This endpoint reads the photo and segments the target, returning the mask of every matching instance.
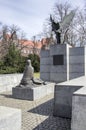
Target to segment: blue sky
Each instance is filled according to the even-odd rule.
[[[60,2],[67,1],[65,0],[0,0],[0,22],[4,23],[2,24],[12,25],[12,24],[16,25],[22,29],[26,34],[26,37],[29,39],[33,38],[31,37],[38,34],[42,32],[43,28],[43,24],[45,21],[45,20],[49,15],[49,14],[53,12],[53,8],[55,3],[59,1]],[[84,0],[67,0],[70,1],[73,6],[78,6],[82,7],[84,2]]]

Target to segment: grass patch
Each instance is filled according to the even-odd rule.
[[[41,73],[37,72],[35,73],[34,74],[35,79],[36,78],[40,78],[40,74]]]

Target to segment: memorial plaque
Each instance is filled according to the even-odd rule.
[[[62,55],[53,55],[53,65],[64,65],[64,56]]]

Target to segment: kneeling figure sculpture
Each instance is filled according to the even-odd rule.
[[[42,85],[46,85],[46,83],[40,79],[35,79],[34,76],[34,69],[31,64],[31,60],[27,60],[24,72],[23,77],[21,81],[19,86],[17,87],[32,87],[40,85],[44,84]]]

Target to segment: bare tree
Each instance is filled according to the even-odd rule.
[[[39,34],[32,37],[33,46],[32,44],[32,50],[33,54],[39,54],[40,52],[40,48],[39,47],[40,45],[38,44],[42,44],[41,39],[40,41],[40,37],[43,35]]]
[[[2,58],[7,54],[8,50],[11,45],[15,45],[15,46],[21,53],[21,50],[25,47],[26,47],[23,43],[22,45],[22,41],[24,43],[25,42],[25,38],[22,37],[24,36],[20,34],[22,34],[22,30],[21,32],[20,28],[18,28],[18,27],[14,25],[10,26],[5,25],[3,26],[2,27],[0,31],[1,32],[0,35],[0,57]],[[20,39],[19,35],[21,35],[21,39]]]
[[[64,16],[68,15],[69,13],[72,9],[71,4],[67,2],[63,3],[55,3],[54,12],[54,16],[56,20],[57,18],[58,22],[59,22],[63,20]]]
[[[71,6],[71,4],[67,2],[63,3],[55,3],[54,10],[55,11],[51,14],[52,18],[55,22],[56,23],[60,23],[64,20],[64,16],[65,17],[73,10],[75,9]],[[76,34],[75,27],[76,29],[75,19],[76,21],[76,14],[73,19],[73,20],[69,26],[65,31],[63,29],[62,32],[64,37],[63,38],[62,42],[60,43],[67,43],[73,46],[75,46],[75,45],[77,41],[76,39],[78,39],[74,36],[78,36]],[[45,29],[44,32],[47,32],[47,37],[49,35],[51,38],[50,34],[54,35],[53,36],[53,43],[57,43],[56,42],[55,36],[56,38],[54,31],[52,34],[52,22],[51,24],[50,19],[48,19],[46,23],[48,24],[45,25]]]
[[[51,24],[50,19],[50,15],[49,18],[46,19],[44,24],[43,25],[43,32],[41,34],[41,40],[42,38],[41,43],[43,48],[49,48],[51,44],[55,44],[56,42],[55,36],[53,35],[55,35],[54,32],[52,32]],[[43,39],[47,40],[46,41],[46,45],[44,45]]]
[[[61,43],[67,43],[73,46],[82,46],[86,45],[86,3],[85,1],[84,8],[82,9],[78,9],[80,8],[76,7],[76,13],[73,19],[73,20],[70,25],[65,32],[63,29],[63,31],[64,35],[63,33],[64,38],[63,36],[63,42]],[[64,3],[55,3],[54,10],[54,12],[50,15],[52,15],[52,19],[56,22],[54,23],[61,23],[63,21],[64,17],[68,15],[71,11],[71,10],[75,10],[74,9],[71,5],[70,3],[66,2]],[[55,34],[54,32],[52,33],[52,25],[49,19],[50,18],[48,18],[45,23],[44,26],[44,31],[43,29],[44,35],[47,38],[51,38],[52,34],[53,35],[53,42],[54,44],[56,40],[55,39]]]
[[[5,25],[4,25],[1,30],[0,37],[0,57],[4,57],[7,52],[8,48],[8,43],[7,45],[8,40],[7,36],[8,32],[8,27]]]
[[[68,14],[70,14],[71,11],[74,10],[70,3],[66,2],[64,3],[56,3],[54,9],[54,13],[53,17],[55,21],[61,23]],[[67,43],[73,46],[76,44],[75,41],[73,41],[75,34],[74,35],[75,31],[73,31],[74,29],[75,24],[74,21],[74,17],[73,20],[72,20],[70,25],[69,26],[66,30],[62,30],[63,36],[64,36],[62,42],[63,43]]]
[[[82,46],[86,45],[86,10],[85,9],[83,10],[78,12],[77,19],[77,24],[78,22],[77,26],[77,30],[78,40],[79,45]]]

